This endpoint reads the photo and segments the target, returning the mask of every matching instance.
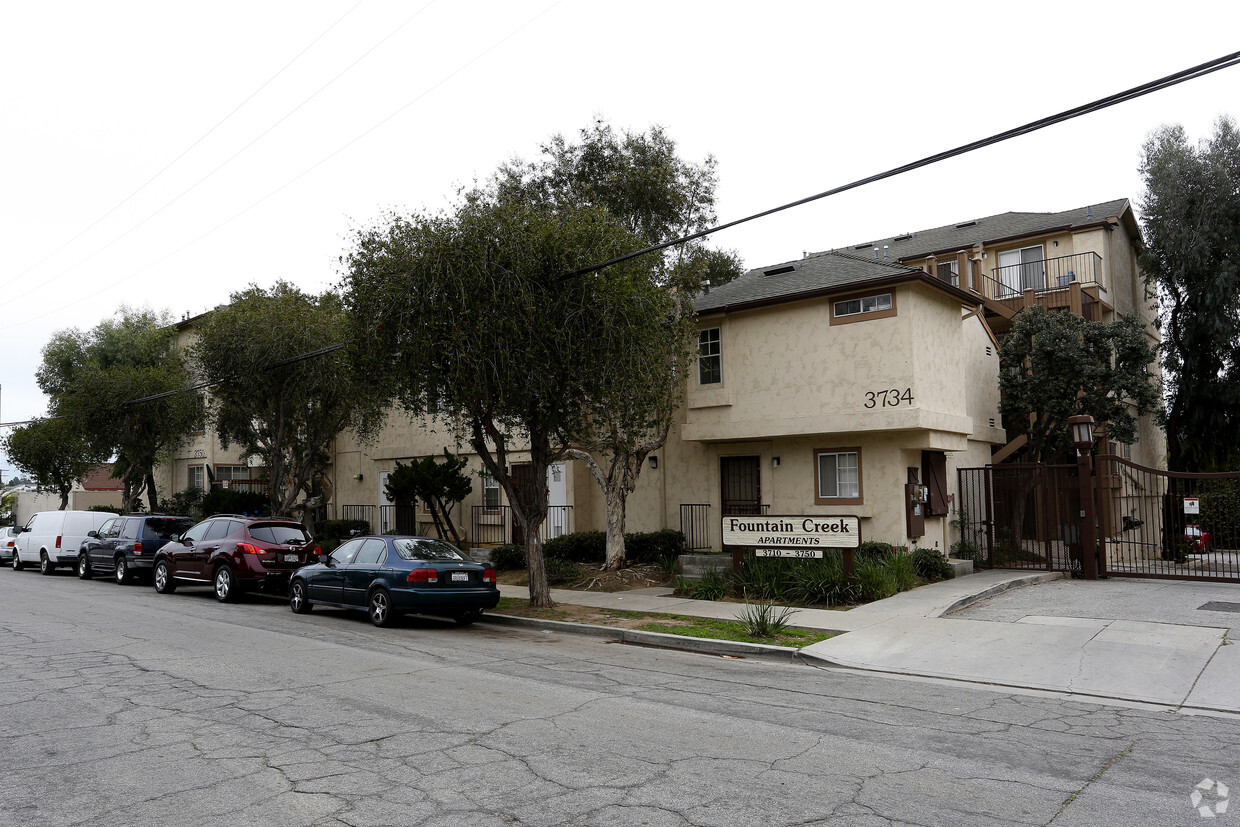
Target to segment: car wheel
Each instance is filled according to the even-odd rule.
[[[115,581],[119,584],[123,585],[130,581],[130,572],[126,560],[123,556],[118,556],[115,561],[114,573]]]
[[[214,590],[218,601],[225,603],[236,601],[238,591],[234,574],[229,566],[223,565],[216,570],[213,579]]]
[[[92,577],[92,573],[87,554],[83,553],[79,555],[77,569],[77,574],[80,579],[89,579]]]
[[[176,587],[176,583],[171,573],[167,561],[161,560],[156,564],[153,575],[154,586],[157,593],[164,594],[169,594],[175,591]]]
[[[300,614],[310,613],[313,604],[308,600],[306,583],[300,580],[295,580],[290,584],[289,593],[289,602],[291,610],[295,613]]]
[[[395,619],[395,615],[392,609],[391,598],[388,592],[383,589],[376,589],[370,596],[368,602],[368,614],[373,624],[378,627],[388,627],[392,625]]]
[[[40,572],[42,575],[49,576],[53,574],[55,566],[51,561],[46,552],[40,552]]]
[[[14,554],[12,561],[12,567],[14,571],[20,571],[24,569],[24,562],[20,558],[18,554],[15,549]]]
[[[482,615],[482,610],[475,609],[454,616],[455,622],[459,625],[465,626],[473,623]]]

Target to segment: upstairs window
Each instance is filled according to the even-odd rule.
[[[722,380],[721,353],[721,328],[709,328],[699,331],[699,385],[719,384]]]
[[[484,470],[482,475],[483,489],[483,507],[488,510],[498,510],[500,506],[500,485],[493,475],[489,471]]]
[[[892,295],[888,293],[839,301],[834,303],[834,314],[837,318],[881,311],[888,311],[893,308]]]

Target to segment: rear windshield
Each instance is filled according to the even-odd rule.
[[[298,545],[310,542],[311,537],[305,527],[296,523],[264,523],[251,525],[248,530],[251,537],[258,541],[274,544],[291,545]]]
[[[410,560],[467,560],[471,559],[464,555],[453,546],[441,540],[428,538],[412,539],[405,538],[392,541],[392,545],[403,559]]]
[[[194,525],[193,521],[187,518],[147,518],[143,530],[143,540],[150,540],[158,539],[167,540],[171,539],[173,535],[178,535],[185,532]]]

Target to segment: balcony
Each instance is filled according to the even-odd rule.
[[[1103,308],[1110,308],[1106,289],[1102,284],[1102,257],[1096,253],[1088,252],[994,268],[991,275],[975,273],[973,291],[981,294],[988,309],[1009,320],[1026,307],[1041,306],[1047,309],[1067,309],[1092,321],[1101,321]]]

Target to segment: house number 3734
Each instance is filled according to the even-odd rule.
[[[902,405],[913,405],[913,398],[910,388],[906,388],[902,391],[896,388],[865,392],[865,408],[870,409],[878,407],[894,407]]]

